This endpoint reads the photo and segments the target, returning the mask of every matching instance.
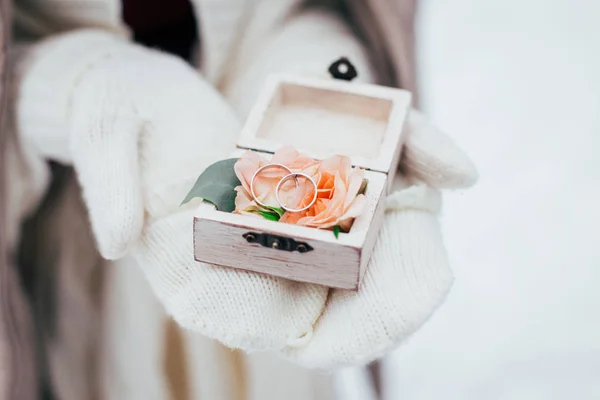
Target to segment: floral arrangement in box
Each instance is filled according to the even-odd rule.
[[[215,205],[218,210],[320,229],[331,229],[337,238],[340,232],[348,232],[355,218],[363,212],[366,205],[365,191],[367,186],[367,181],[364,177],[364,170],[352,166],[350,158],[342,155],[337,155],[318,161],[299,152],[290,145],[277,150],[268,160],[263,153],[248,151],[240,158],[223,160],[209,166],[200,176],[182,204],[198,197]]]

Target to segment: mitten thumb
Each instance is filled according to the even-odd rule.
[[[95,81],[93,74],[81,84],[74,96],[74,107],[71,122],[71,153],[89,212],[92,227],[101,255],[108,259],[122,258],[139,239],[144,221],[144,208],[138,162],[138,142],[142,124],[132,105],[122,100],[127,98],[120,87],[115,82]]]
[[[468,157],[454,142],[451,138],[433,125],[419,112],[411,109],[408,119],[408,134],[406,140],[401,164],[406,175],[423,181],[432,187],[443,188],[455,188],[468,187],[474,184],[478,177],[476,168]]]

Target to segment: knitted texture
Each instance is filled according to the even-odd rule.
[[[194,70],[178,59],[116,40],[113,45],[97,46],[98,52],[87,56],[75,78],[37,79],[38,84],[24,87],[31,91],[58,90],[71,100],[53,117],[64,122],[63,140],[78,175],[99,249],[106,258],[115,259],[132,252],[157,296],[178,324],[234,347],[245,349],[276,349],[297,362],[318,368],[371,361],[390,350],[422,325],[448,292],[452,279],[435,214],[441,205],[437,188],[463,186],[474,181],[476,172],[464,154],[444,135],[417,114],[411,115],[403,161],[403,188],[390,196],[384,225],[360,291],[330,290],[322,286],[299,283],[254,273],[194,262],[192,236],[193,205],[178,206],[200,172],[213,162],[232,152],[241,124],[225,99]],[[293,21],[259,51],[256,61],[226,87],[229,99],[242,117],[256,95],[261,81],[280,64],[283,71],[317,75],[325,73],[329,61],[346,54],[363,73],[362,80],[370,80],[366,59],[360,47],[337,21],[317,12]],[[59,66],[67,57],[57,57],[55,51],[47,50],[29,59],[29,68],[42,73],[38,65],[53,64],[47,71],[73,71]],[[311,32],[314,26],[322,26],[323,46],[306,40],[300,32]],[[90,40],[80,32],[54,39],[68,43]],[[307,58],[304,68],[294,68]],[[53,89],[54,82],[67,86]]]
[[[378,358],[395,348],[425,323],[432,313],[443,301],[451,286],[453,278],[448,263],[437,218],[441,205],[441,196],[437,187],[458,187],[476,181],[475,169],[470,162],[449,138],[429,124],[414,110],[408,124],[406,152],[414,155],[411,161],[403,164],[404,176],[399,176],[394,186],[397,190],[387,197],[385,220],[370,262],[359,291],[331,290],[323,313],[315,325],[312,338],[289,347],[282,352],[289,358],[309,367],[330,368],[342,365],[363,364]],[[410,148],[412,134],[419,135],[418,143],[425,144],[414,150]],[[442,152],[436,145],[435,137],[447,146]]]
[[[468,158],[447,135],[437,129],[419,112],[412,110],[409,115],[401,168],[394,186],[395,191],[387,196],[385,220],[364,279],[358,292],[330,290],[326,305],[311,334],[293,341],[281,352],[291,360],[311,367],[332,368],[340,365],[363,364],[382,356],[397,346],[424,323],[445,298],[453,281],[437,220],[437,214],[441,207],[441,195],[438,188],[457,188],[472,185],[477,177],[476,170]],[[271,35],[261,48],[255,49],[256,57],[241,64],[226,88],[225,95],[240,115],[245,117],[260,89],[260,84],[270,73],[281,72],[326,77],[326,66],[336,58],[331,55],[346,55],[356,66],[359,73],[357,81],[371,82],[375,79],[364,51],[341,21],[331,14],[315,11],[304,13],[289,21],[277,32]]]
[[[411,172],[409,176],[422,180],[435,187],[452,189],[469,187],[475,183],[478,176],[475,168],[469,158],[454,142],[451,138],[437,129],[419,112],[413,110],[409,115],[409,126],[411,131],[406,140],[402,162],[403,166]]]
[[[428,211],[407,208],[403,209],[388,209],[382,229],[359,291],[332,290],[324,313],[316,324],[313,338],[307,346],[285,350],[289,358],[308,366],[326,368],[349,364],[364,364],[382,356],[394,348],[423,324],[442,301],[450,288],[453,279],[446,257],[436,216]],[[403,197],[403,192],[397,192],[392,197]],[[427,203],[432,200],[423,198],[422,202]]]
[[[282,352],[289,358],[309,367],[330,368],[342,365],[363,364],[375,360],[395,348],[425,323],[437,307],[441,304],[449,290],[453,280],[437,219],[441,204],[440,191],[435,187],[460,187],[466,183],[473,183],[477,177],[475,169],[460,149],[456,147],[448,137],[430,124],[416,111],[412,111],[408,122],[405,154],[412,154],[411,162],[403,162],[404,176],[399,176],[394,184],[396,190],[386,198],[386,212],[382,229],[359,291],[331,290],[324,312],[315,326],[312,340],[289,347]],[[443,151],[438,148],[436,138],[445,146]],[[416,150],[409,146],[413,143],[421,144]],[[417,140],[410,140],[413,134],[418,136]]]
[[[82,30],[77,33],[58,36],[39,42],[35,46],[21,45],[13,50],[14,69],[13,94],[14,103],[18,111],[16,115],[16,124],[22,136],[30,140],[37,150],[47,158],[69,164],[71,160],[66,129],[67,113],[70,107],[73,87],[87,68],[125,42],[120,38],[112,34],[95,30]]]
[[[317,285],[308,285],[255,273],[194,262],[192,240],[192,229],[193,211],[185,211],[161,219],[149,225],[145,232],[141,246],[134,250],[134,254],[156,292],[163,301],[169,313],[183,326],[217,339],[230,347],[248,349],[281,349],[289,342],[312,331],[312,327],[321,312],[326,300],[327,288]]]
[[[58,114],[66,116],[68,151],[78,174],[99,248],[104,256],[112,259],[120,257],[132,249],[154,290],[169,312],[182,325],[235,347],[250,348],[282,348],[289,341],[310,331],[324,304],[328,289],[315,285],[304,285],[262,275],[206,266],[195,262],[192,252],[192,210],[179,209],[179,203],[200,172],[211,163],[231,153],[240,127],[238,120],[218,93],[182,61],[164,54],[115,41],[114,46],[101,47],[101,54],[91,58],[72,83],[67,109]],[[88,42],[89,32],[56,38],[70,46],[76,37]],[[53,89],[47,80],[39,90]],[[29,68],[40,70],[38,63]],[[52,51],[44,53],[52,59]]]

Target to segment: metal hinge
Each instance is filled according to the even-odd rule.
[[[242,235],[248,243],[256,243],[261,245],[261,246],[279,250],[290,251],[297,251],[301,253],[305,253],[314,250],[311,246],[306,243],[297,241],[293,239],[264,233],[248,232]]]

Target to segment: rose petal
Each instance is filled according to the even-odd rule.
[[[344,180],[349,173],[352,167],[350,158],[346,156],[337,155],[328,158],[322,161],[321,164],[320,169],[324,171],[337,171]]]
[[[301,212],[286,212],[279,221],[318,228],[330,228],[338,224],[345,230],[349,229],[354,219],[362,213],[367,202],[364,195],[357,195],[363,182],[364,172],[361,168],[352,168],[350,157],[336,155],[319,162],[299,152],[289,145],[278,150],[269,161],[255,152],[246,152],[235,165],[235,171],[242,184],[236,190],[236,213],[257,215],[251,211],[260,208],[250,194],[250,182],[254,174],[260,167],[269,163],[277,163],[285,165],[295,172],[301,172],[311,177],[318,186],[317,201],[309,209]],[[275,194],[275,188],[282,177],[288,173],[284,169],[267,169],[254,180],[254,190],[260,201],[270,206],[279,207]],[[281,186],[279,194],[283,204],[291,208],[300,208],[309,204],[314,197],[314,186],[310,184],[295,184],[293,179]]]
[[[236,191],[235,204],[235,210],[236,212],[244,210],[252,204],[253,202],[251,198],[246,191],[242,186],[237,186],[234,190]]]
[[[327,210],[315,216],[313,223],[321,226],[322,224],[327,225],[334,221],[344,213],[344,207],[346,195],[346,188],[342,178],[338,172],[336,172],[335,179],[335,187],[332,199],[328,204]]]
[[[345,231],[349,231],[350,228],[355,218],[359,217],[363,213],[365,208],[366,208],[367,202],[366,196],[361,194],[357,196],[346,211],[343,216],[341,216],[335,224],[338,225]]]
[[[348,177],[347,186],[347,191],[345,203],[345,207],[348,207],[352,201],[356,198],[361,187],[364,177],[364,170],[355,167]]]
[[[291,146],[285,146],[276,151],[272,157],[271,162],[285,165],[294,171],[300,171],[318,165],[317,161],[299,152]]]
[[[246,151],[234,165],[234,170],[243,187],[249,192],[250,192],[249,184],[252,177],[255,172],[265,162],[258,153],[251,151]]]
[[[367,204],[367,200],[365,195],[362,194],[357,196],[346,211],[343,216],[340,217],[340,220],[359,217],[364,211]]]
[[[261,176],[257,176],[254,182],[254,193],[259,201],[265,205],[275,207],[280,207],[275,195],[275,190],[276,186],[280,179],[280,178],[273,179],[265,178]],[[284,192],[280,192],[280,196],[281,194]]]
[[[257,216],[261,216],[251,211],[259,209],[258,205],[254,202],[249,194],[245,190],[242,186],[238,186],[234,189],[237,192],[235,200],[235,207],[234,213],[244,215]]]

